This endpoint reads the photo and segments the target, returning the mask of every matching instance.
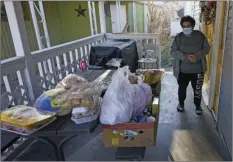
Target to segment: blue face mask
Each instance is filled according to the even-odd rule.
[[[183,33],[186,35],[190,35],[192,33],[193,29],[191,28],[183,28]]]

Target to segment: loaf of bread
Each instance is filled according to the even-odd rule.
[[[56,88],[61,88],[70,89],[78,84],[83,83],[87,83],[88,81],[84,78],[80,76],[74,74],[70,74],[68,75],[64,78],[57,84]]]

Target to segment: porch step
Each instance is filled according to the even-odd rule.
[[[117,148],[117,151],[115,157],[116,160],[124,160],[135,161],[139,161],[143,159],[145,154],[146,148],[147,147],[121,147]]]

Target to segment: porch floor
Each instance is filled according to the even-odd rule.
[[[144,161],[167,161],[170,159],[176,161],[212,161],[231,160],[225,148],[222,140],[215,127],[212,116],[207,108],[204,108],[204,112],[202,116],[196,116],[194,105],[192,104],[193,98],[193,93],[190,85],[188,89],[188,94],[185,107],[187,112],[181,114],[176,111],[176,107],[178,103],[177,96],[177,86],[176,79],[173,77],[172,72],[168,72],[164,77],[162,84],[160,116],[156,147],[148,147],[146,150]],[[104,148],[102,139],[103,133],[100,125],[92,135],[81,135],[67,143],[64,149],[67,161],[114,161],[116,149],[114,148]],[[55,160],[55,156],[52,151],[52,149],[41,143],[35,142],[18,157],[15,159],[21,161],[44,161]]]

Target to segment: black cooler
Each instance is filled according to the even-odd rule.
[[[136,41],[129,39],[108,39],[108,40],[102,43],[95,45],[91,47],[89,63],[89,65],[101,67],[106,68],[110,68],[105,64],[113,58],[116,58],[123,59],[122,66],[127,65],[128,65],[131,71],[131,72],[135,72],[137,68],[138,54],[137,50]]]

